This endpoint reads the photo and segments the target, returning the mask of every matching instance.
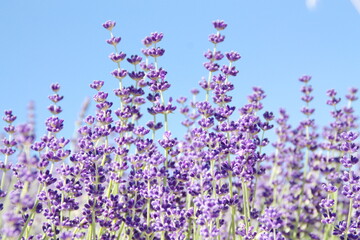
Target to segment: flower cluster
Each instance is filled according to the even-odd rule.
[[[212,48],[204,53],[207,76],[198,83],[204,92],[205,99],[200,99],[199,89],[191,90],[192,98],[180,97],[174,102],[172,97],[166,97],[167,90],[171,87],[166,71],[159,63],[166,51],[160,46],[164,38],[164,33],[152,32],[142,40],[144,47],[139,54],[128,55],[121,51],[121,38],[114,35],[115,22],[108,21],[102,25],[111,34],[107,42],[113,50],[108,58],[116,65],[111,74],[119,85],[110,93],[103,91],[104,81],[96,80],[90,84],[96,109],[91,115],[87,113],[89,102],[85,102],[76,125],[76,133],[71,139],[61,136],[66,123],[61,118],[62,107],[58,105],[63,98],[59,84],[52,84],[49,99],[52,103],[48,108],[50,115],[45,122],[46,134],[39,138],[35,135],[34,107],[29,105],[29,118],[25,124],[15,124],[16,117],[11,110],[4,111],[4,137],[0,145],[0,166],[1,172],[0,195],[0,235],[2,240],[69,239],[105,240],[109,239],[166,240],[204,239],[225,240],[346,239],[360,239],[360,191],[358,125],[353,102],[357,100],[357,89],[351,88],[344,106],[334,89],[327,91],[329,100],[325,103],[331,107],[331,122],[320,130],[314,118],[312,78],[307,75],[300,77],[303,106],[300,110],[304,117],[297,126],[291,126],[286,109],[280,109],[278,114],[265,110],[262,102],[266,97],[264,90],[254,86],[244,106],[234,106],[231,93],[235,88],[233,81],[239,72],[235,63],[242,58],[236,51],[222,52],[219,47],[225,39],[223,32],[228,25],[223,21],[213,21],[215,32],[208,37]],[[181,123],[186,131],[182,138],[175,137],[169,124],[171,113],[178,111],[185,118]],[[278,138],[270,143],[267,132],[273,130]],[[117,97],[115,102],[110,101],[111,94]]]

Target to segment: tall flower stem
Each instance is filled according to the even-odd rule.
[[[25,229],[28,233],[29,232],[32,226],[33,225],[29,225],[30,220],[32,220],[33,219],[36,212],[36,208],[39,202],[39,199],[37,199],[33,207],[30,212],[30,216],[27,219],[25,223],[21,233],[20,234],[18,239],[21,239],[23,236],[25,232]],[[41,192],[43,187],[40,187],[38,190],[37,196],[40,192]]]
[[[248,233],[249,229],[249,218],[250,220],[249,207],[248,191],[247,188],[246,183],[243,178],[242,180],[242,184],[243,198],[243,212],[245,219],[244,218],[245,223],[246,233]]]
[[[353,198],[350,199],[348,214],[347,219],[347,223],[345,232],[344,236],[344,240],[347,240],[348,238],[348,232],[350,227],[352,214],[353,208]]]
[[[150,204],[150,198],[148,198],[147,201],[147,222],[146,220],[147,224],[148,229],[150,226],[150,213],[151,209]],[[150,180],[148,180],[147,189],[149,194],[150,190]]]
[[[207,82],[206,97],[205,101],[209,101],[210,90],[209,90],[211,78],[212,78],[212,73],[213,72],[209,71]],[[213,55],[214,57],[217,49],[217,44],[214,44],[213,51]],[[214,62],[214,60],[211,60],[211,62]],[[217,33],[219,36],[219,31]]]
[[[5,169],[7,168],[3,169],[3,172],[1,180],[0,190],[4,191],[5,182],[6,178],[7,169]],[[8,165],[8,154],[6,154],[5,157],[4,163],[5,167]],[[12,135],[10,132],[8,138],[8,139],[10,143],[12,139]]]
[[[256,174],[255,177],[254,190],[252,202],[251,207],[253,209],[255,204],[256,198],[256,194],[258,179],[258,174]],[[262,130],[262,134],[260,143],[262,143],[264,139],[264,136],[265,132],[266,131]],[[259,161],[258,163],[257,161],[256,170],[258,171],[260,167]],[[260,146],[259,149],[259,155],[261,155],[262,151],[262,146]],[[271,185],[271,182],[270,183]]]

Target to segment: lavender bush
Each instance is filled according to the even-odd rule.
[[[358,127],[352,104],[356,99],[357,89],[351,88],[344,105],[335,90],[328,90],[331,124],[320,128],[312,117],[314,110],[310,75],[299,78],[302,85],[303,117],[298,126],[288,125],[289,117],[284,109],[275,114],[263,109],[262,100],[266,97],[262,88],[254,87],[246,105],[239,107],[233,105],[230,93],[235,88],[231,80],[239,74],[234,64],[242,57],[236,51],[221,53],[218,46],[226,39],[222,32],[228,25],[218,20],[212,23],[217,32],[208,37],[214,49],[205,52],[207,77],[199,83],[205,94],[205,99],[199,99],[199,90],[192,90],[190,100],[183,96],[175,101],[165,93],[171,86],[166,79],[167,72],[161,67],[160,60],[165,51],[161,46],[163,33],[152,33],[143,40],[142,57],[138,55],[128,56],[117,47],[122,38],[113,35],[114,21],[108,21],[102,25],[111,33],[107,42],[114,48],[109,57],[117,67],[111,74],[118,80],[119,86],[113,91],[119,101],[113,103],[108,100],[109,93],[101,91],[104,81],[94,81],[89,85],[95,92],[93,97],[97,111],[91,115],[86,114],[88,102],[83,107],[75,137],[61,137],[64,121],[60,118],[62,97],[59,84],[51,85],[52,94],[48,97],[52,103],[48,109],[52,115],[44,122],[48,134],[39,138],[35,137],[33,110],[31,106],[28,123],[15,125],[16,117],[11,110],[5,112],[5,134],[1,146],[1,240],[20,239],[139,239],[143,240],[168,239],[264,240],[301,239],[360,239],[360,191]],[[170,114],[177,110],[185,117],[182,123],[185,133],[181,141],[173,137],[169,126]],[[134,66],[132,70],[124,70],[121,64],[125,59]],[[275,131],[277,139],[270,143],[267,137],[269,130]]]

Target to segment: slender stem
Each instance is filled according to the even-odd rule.
[[[214,171],[215,160],[213,158],[210,162],[210,172],[212,179],[212,186],[213,190],[212,195],[215,199],[216,195],[216,183]]]
[[[256,194],[258,179],[259,175],[257,173],[255,176],[254,191],[253,196],[252,203],[251,205],[253,209],[255,204],[256,198]],[[264,137],[265,132],[266,131],[262,130],[262,134],[260,144],[262,144]],[[256,170],[258,171],[260,166],[259,162],[257,162]],[[262,151],[262,146],[260,146],[259,149],[259,155],[261,155]],[[270,183],[271,185],[271,182]]]
[[[276,229],[274,227],[273,232],[273,236],[274,240],[276,240]]]
[[[6,178],[7,169],[4,169],[3,172],[1,180],[1,184],[0,188],[3,192],[4,191],[4,187]],[[8,155],[5,155],[5,158],[4,163],[5,167],[6,167],[8,163],[7,164],[8,160]]]
[[[150,199],[151,198],[147,199],[147,227],[150,227],[150,210],[151,212],[150,203]],[[148,194],[150,191],[150,180],[148,180],[148,184],[147,186],[148,190]]]
[[[6,177],[7,170],[6,167],[8,164],[8,156],[6,153],[4,162],[5,168],[3,171],[3,174],[1,180],[0,190],[4,191],[4,189]],[[8,139],[10,143],[12,139],[12,134],[9,134]],[[11,124],[10,125],[11,127]]]
[[[169,127],[168,126],[168,113],[164,113],[164,123],[165,127],[164,125],[165,131],[168,131]]]
[[[245,182],[242,178],[242,183],[243,199],[243,213],[245,218],[245,222],[246,234],[248,233],[249,227],[249,221],[248,208],[248,204],[247,187]]]
[[[206,96],[206,100],[204,101],[209,101],[209,92],[210,82],[212,77],[212,73],[210,70],[209,73],[207,83]],[[214,56],[216,52],[217,44],[214,44],[213,52],[213,56]],[[211,61],[212,62],[214,62],[213,58]],[[219,33],[220,32],[216,33],[219,34]]]
[[[121,236],[122,232],[124,228],[125,223],[123,222],[122,222],[118,235],[117,240],[119,240]]]
[[[92,220],[91,227],[90,225],[91,230],[91,234],[89,234],[90,238],[90,239],[95,238],[96,234],[96,218],[95,214],[96,210],[95,211],[96,204],[96,200],[94,196],[93,202],[94,200],[93,206],[93,210],[91,214]],[[96,163],[94,163],[95,169],[95,182],[96,192],[98,189],[98,185],[99,181],[98,176],[98,168],[96,167]]]
[[[353,206],[353,198],[350,199],[349,208],[347,220],[347,225],[344,237],[344,240],[347,240],[348,236],[348,231],[350,227],[352,214]]]
[[[231,206],[231,222],[230,229],[234,240],[236,237],[235,224],[236,226],[235,219],[236,211],[234,210],[236,210],[234,206]]]
[[[196,240],[197,228],[196,229],[197,224],[196,226],[195,216],[196,210],[196,205],[194,205],[194,212],[193,217],[194,215],[193,226],[193,240]]]

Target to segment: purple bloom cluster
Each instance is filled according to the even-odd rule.
[[[45,122],[46,134],[40,138],[35,136],[35,124],[32,105],[29,106],[29,117],[25,124],[15,124],[16,117],[10,109],[3,114],[5,136],[0,143],[0,170],[1,174],[0,193],[0,238],[4,240],[17,239],[74,239],[197,240],[204,239],[225,240],[345,239],[360,239],[360,190],[358,125],[353,102],[357,100],[357,89],[351,88],[345,98],[348,102],[344,105],[334,89],[327,91],[331,122],[320,130],[314,118],[312,78],[306,74],[300,78],[303,106],[300,111],[304,115],[297,126],[291,126],[286,109],[281,109],[277,115],[265,110],[262,102],[266,97],[264,90],[254,86],[244,106],[233,105],[231,92],[236,88],[233,80],[239,72],[234,64],[242,57],[235,51],[223,52],[218,48],[225,38],[222,32],[228,25],[223,21],[217,20],[212,23],[217,32],[208,36],[213,48],[204,53],[207,77],[198,82],[205,94],[205,99],[200,99],[200,90],[191,90],[192,98],[180,97],[175,101],[165,95],[172,85],[166,80],[167,72],[159,63],[165,51],[160,45],[164,37],[163,33],[153,32],[143,39],[142,56],[133,54],[129,57],[118,49],[121,38],[112,35],[116,22],[108,21],[102,26],[110,32],[110,39],[106,42],[114,48],[109,57],[116,67],[110,74],[120,83],[113,91],[117,102],[110,101],[110,93],[103,91],[104,81],[96,80],[90,84],[96,109],[94,113],[86,115],[89,102],[85,102],[73,138],[67,138],[60,136],[66,124],[62,118],[60,84],[51,85],[49,116]],[[171,114],[178,109],[185,119],[181,122],[187,131],[181,139],[173,136],[169,122]],[[271,142],[267,137],[267,131],[274,131],[277,139]],[[128,64],[131,69],[125,69],[121,64]]]

